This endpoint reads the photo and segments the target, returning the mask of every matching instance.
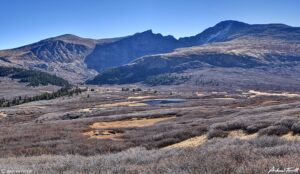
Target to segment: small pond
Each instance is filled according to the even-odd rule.
[[[181,103],[186,102],[186,100],[184,99],[153,99],[151,100],[144,100],[143,103],[145,103],[149,105],[153,105],[166,104]]]

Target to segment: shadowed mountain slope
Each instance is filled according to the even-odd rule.
[[[178,41],[174,37],[170,36],[163,36],[160,34],[155,34],[150,30],[144,32],[135,34],[132,36],[126,37],[118,41],[108,44],[104,44],[106,45],[100,44],[96,45],[95,50],[87,57],[85,61],[89,68],[95,69],[100,72],[108,68],[122,65],[128,63],[133,60],[142,56],[160,53],[164,53],[172,51],[174,49],[179,47]]]
[[[201,70],[215,68],[225,68],[233,70],[240,69],[251,69],[264,68],[269,71],[277,69],[284,75],[291,73],[290,69],[299,65],[300,55],[300,28],[287,26],[282,24],[250,25],[234,21],[226,21],[218,24],[214,27],[206,30],[202,33],[194,37],[179,39],[179,42],[184,42],[183,45],[187,43],[192,43],[197,46],[180,48],[170,53],[145,56],[138,59],[128,64],[115,68],[111,69],[100,74],[93,80],[88,82],[94,84],[117,84],[141,82],[146,82],[148,78],[162,74],[170,74],[177,75],[189,73],[193,78],[190,79],[195,80],[194,75]],[[268,75],[272,79],[272,72]]]

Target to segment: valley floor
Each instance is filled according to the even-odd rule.
[[[271,91],[257,91],[253,90],[218,92],[190,89],[166,87],[149,88],[144,86],[110,86],[104,87],[88,86],[89,90],[80,94],[68,97],[63,97],[52,100],[33,102],[7,108],[0,108],[0,168],[4,171],[10,171],[17,170],[30,173],[267,173],[273,167],[280,168],[299,167],[300,147],[300,93],[295,93]]]

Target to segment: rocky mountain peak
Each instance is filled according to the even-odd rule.
[[[59,35],[61,36],[54,37],[44,40],[45,41],[62,41],[68,43],[82,45],[86,46],[90,48],[93,48],[97,42],[97,40],[88,38],[84,38],[71,34],[65,34],[63,35]]]
[[[89,68],[94,69],[100,72],[109,68],[122,65],[130,62],[135,59],[146,55],[164,53],[169,52],[178,47],[178,41],[172,36],[164,36],[160,34],[154,34],[152,30],[148,30],[143,32],[134,34],[135,35],[125,37],[117,41],[107,44],[103,45],[101,44],[97,44],[93,52],[87,57],[85,61]]]
[[[232,20],[224,20],[226,21],[222,21],[216,24],[214,27],[222,27],[224,28],[229,27],[240,28],[244,27],[248,27],[251,25],[243,22]]]
[[[143,32],[137,33],[133,35],[133,38],[145,38],[149,39],[147,38],[163,39],[168,39],[174,41],[178,40],[177,39],[170,35],[164,36],[161,34],[159,33],[155,34],[157,33],[152,33],[154,32],[150,29],[151,30],[147,30]]]
[[[139,33],[140,34],[141,34],[148,35],[146,34],[150,35],[154,35],[153,31],[151,30],[153,29],[148,29],[150,30],[147,30],[143,32]]]
[[[52,38],[55,39],[62,39],[60,40],[69,39],[77,39],[81,37],[71,34],[62,34],[64,35],[60,35]]]

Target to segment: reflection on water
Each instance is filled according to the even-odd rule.
[[[180,103],[186,102],[186,100],[184,99],[153,99],[151,100],[144,100],[143,103],[145,103],[149,105],[154,105],[165,104]]]

